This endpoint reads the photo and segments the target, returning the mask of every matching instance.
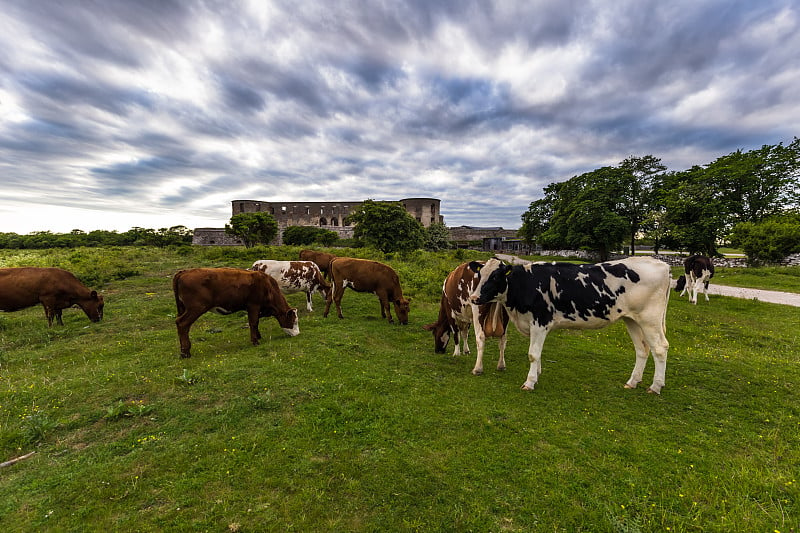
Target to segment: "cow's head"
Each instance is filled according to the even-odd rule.
[[[290,308],[284,312],[280,312],[275,315],[278,321],[280,326],[287,335],[292,336],[296,336],[300,333],[297,309],[295,308]]]
[[[503,263],[496,258],[492,258],[483,265],[478,262],[471,262],[468,267],[473,271],[479,274],[479,281],[475,289],[470,296],[470,303],[481,305],[494,301],[505,302],[508,283],[507,278],[512,272],[512,267]]]
[[[451,336],[451,328],[444,322],[439,322],[431,324],[425,325],[424,324],[423,329],[433,332],[435,353],[440,354],[446,353],[445,352]],[[458,343],[458,333],[454,332],[456,337],[455,342]]]
[[[676,286],[674,290],[677,292],[680,292],[685,288],[686,284],[686,277],[685,275],[681,275],[677,280]]]
[[[394,305],[396,313],[398,318],[398,322],[402,325],[407,325],[409,316],[410,306],[411,299],[406,300],[405,298],[401,297],[394,301]]]
[[[93,290],[88,297],[78,301],[78,304],[92,322],[99,322],[103,317],[104,300],[102,295]]]

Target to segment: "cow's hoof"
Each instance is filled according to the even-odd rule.
[[[626,389],[632,389],[636,388],[636,385],[633,385],[626,383],[624,385],[625,390]]]
[[[660,391],[655,390],[649,387],[648,388],[646,392],[649,394],[655,394],[660,395]]]
[[[499,371],[505,371],[506,369],[506,367],[504,366],[498,366],[497,369]]]
[[[528,386],[527,384],[523,384],[521,387],[521,390],[526,391],[532,391],[534,390],[533,387]]]
[[[181,353],[180,356],[181,359],[186,359],[191,357],[192,356],[188,353]]]
[[[473,369],[471,372],[473,375],[478,376],[483,374],[483,370],[481,369]]]

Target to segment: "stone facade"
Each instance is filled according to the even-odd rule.
[[[296,226],[339,227],[348,227],[346,218],[351,214],[358,211],[361,206],[362,202],[335,201],[331,202],[273,202],[250,200],[233,200],[232,205],[232,215],[255,212],[267,212],[274,216],[280,227]],[[433,198],[406,198],[398,202],[426,228],[433,223],[443,223],[444,219],[440,212],[440,200]]]
[[[312,226],[336,232],[341,239],[348,239],[353,237],[354,226],[347,224],[347,217],[359,209],[362,202],[335,201],[331,202],[275,202],[251,200],[232,200],[232,215],[244,213],[265,212],[272,214],[278,224],[278,233],[271,245],[281,245],[283,231],[290,226]],[[445,223],[440,210],[440,200],[433,198],[409,198],[398,201],[407,211],[426,228],[433,223]],[[198,228],[194,230],[193,244],[202,245],[241,245],[241,242],[226,235],[223,228]]]

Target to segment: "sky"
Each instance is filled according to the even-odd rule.
[[[293,201],[397,200],[413,197],[439,197],[446,225],[517,227],[530,202],[542,197],[544,186],[635,156],[654,155],[673,171],[709,163],[732,152],[792,141],[800,132],[800,3],[795,0],[605,0],[436,1],[176,0],[0,0],[0,232],[127,230],[133,227],[222,227],[230,218],[232,200]]]

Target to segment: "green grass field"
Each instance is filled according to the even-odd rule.
[[[716,296],[694,305],[672,293],[667,326],[671,345],[666,384],[661,397],[644,393],[653,373],[651,360],[639,390],[623,390],[634,363],[633,348],[622,323],[599,331],[554,331],[545,343],[542,374],[535,392],[520,391],[527,369],[527,341],[511,326],[505,372],[496,372],[497,344],[488,341],[484,376],[471,376],[472,356],[434,355],[431,335],[421,327],[435,320],[441,283],[447,272],[464,260],[487,256],[471,252],[418,253],[388,258],[362,249],[346,253],[384,260],[398,270],[407,296],[413,296],[410,325],[390,325],[381,319],[376,297],[347,291],[343,301],[344,319],[322,318],[323,302],[316,295],[313,314],[306,312],[302,293],[287,297],[299,309],[301,335],[285,337],[274,319],[261,320],[262,345],[250,346],[244,314],[203,316],[192,328],[193,358],[180,360],[170,279],[176,269],[194,266],[248,267],[255,258],[295,258],[297,249],[110,249],[0,251],[0,266],[53,265],[68,268],[106,296],[105,319],[92,325],[80,310],[64,310],[65,326],[48,329],[41,307],[0,315],[0,462],[35,451],[32,457],[0,470],[0,526],[7,531],[677,531],[800,532],[800,308]]]

